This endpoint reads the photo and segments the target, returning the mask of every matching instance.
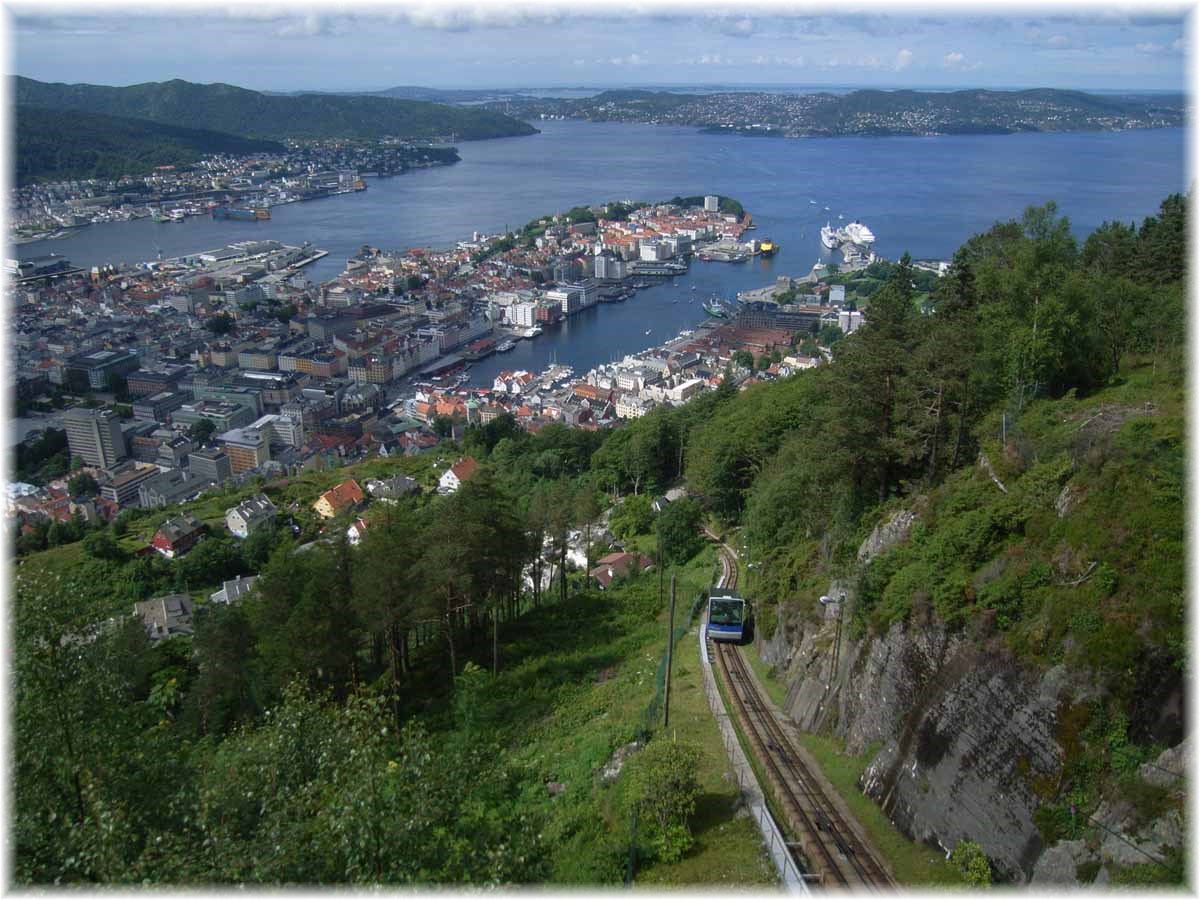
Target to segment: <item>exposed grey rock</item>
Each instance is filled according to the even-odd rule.
[[[1152,764],[1146,763],[1139,767],[1138,774],[1141,779],[1151,784],[1166,787],[1182,787],[1190,764],[1190,742],[1186,737],[1181,743],[1165,751]]]
[[[1106,863],[1127,866],[1147,863],[1159,858],[1154,845],[1137,844],[1123,839],[1115,834],[1106,834],[1101,846],[1101,856]]]
[[[1084,492],[1074,485],[1068,482],[1063,487],[1054,503],[1055,510],[1059,518],[1064,518],[1076,508],[1084,496]]]
[[[1047,849],[1039,858],[1030,878],[1031,885],[1054,884],[1077,886],[1081,883],[1077,880],[1077,866],[1093,857],[1082,839],[1072,841],[1061,841]]]
[[[1185,830],[1183,818],[1178,809],[1172,809],[1152,823],[1148,833],[1144,832],[1149,842],[1157,846],[1160,852],[1164,847],[1182,847],[1185,839]]]
[[[1102,865],[1098,871],[1096,877],[1091,883],[1092,886],[1105,886],[1109,884],[1110,880],[1110,876],[1107,868]]]
[[[1077,866],[1109,860],[1118,865],[1148,861],[1139,851],[1111,836],[1089,851],[1081,840],[1044,847],[1033,817],[1044,798],[1035,786],[1057,783],[1065,755],[1058,741],[1060,709],[1093,699],[1099,690],[1086,672],[1072,671],[1061,665],[1042,671],[1021,666],[1000,643],[981,647],[982,637],[949,630],[931,614],[920,611],[882,635],[853,640],[844,632],[837,641],[838,612],[846,623],[855,600],[852,575],[828,589],[830,598],[848,592],[847,608],[815,608],[813,603],[781,608],[775,633],[758,644],[763,659],[777,670],[788,689],[783,709],[801,730],[829,733],[844,739],[847,753],[860,754],[878,747],[859,784],[903,833],[917,841],[950,848],[963,838],[979,842],[1000,879],[1078,886]],[[908,538],[917,516],[901,510],[875,528],[859,549],[858,558],[864,565]],[[1145,851],[1161,857],[1161,848],[1183,839],[1183,819],[1164,816],[1134,840]],[[1131,806],[1102,806],[1095,815],[1108,827],[1118,832],[1131,826]],[[1166,752],[1156,765],[1171,772],[1186,770],[1186,746]],[[1096,884],[1108,883],[1108,873],[1101,868]],[[1153,781],[1153,767],[1143,766],[1142,776]],[[1065,507],[1081,498],[1066,492]]]
[[[857,559],[862,563],[868,563],[883,553],[907,539],[917,518],[915,514],[908,510],[899,510],[886,522],[876,526],[858,550]]]

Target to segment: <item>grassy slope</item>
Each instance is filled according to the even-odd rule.
[[[586,592],[571,598],[565,606],[550,605],[534,611],[504,630],[503,671],[489,686],[476,713],[487,727],[498,732],[532,786],[525,801],[548,816],[548,839],[553,848],[550,881],[560,884],[619,883],[628,857],[628,821],[623,804],[623,781],[605,784],[598,774],[616,749],[633,740],[645,722],[644,715],[655,694],[660,659],[665,647],[667,615],[657,604],[657,578],[650,574],[621,584],[608,593]],[[641,863],[635,878],[639,885],[774,884],[774,877],[753,824],[736,814],[736,788],[732,785],[718,731],[702,693],[694,632],[681,638],[675,649],[671,734],[703,748],[702,794],[693,823],[695,844],[683,859],[672,865]],[[713,566],[712,550],[707,549],[678,572],[676,627],[683,623],[695,594],[709,583]],[[555,782],[565,785],[564,793],[553,797],[545,785]],[[659,728],[661,715],[650,727]]]

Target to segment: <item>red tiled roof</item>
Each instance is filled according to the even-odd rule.
[[[321,495],[322,498],[327,500],[335,511],[339,511],[351,505],[363,502],[364,496],[356,481],[350,479],[335,486]]]
[[[467,456],[460,459],[451,469],[460,482],[462,482],[470,478],[478,468],[478,463],[473,457]]]

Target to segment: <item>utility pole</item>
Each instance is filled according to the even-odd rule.
[[[660,609],[663,600],[664,576],[664,570],[661,537],[661,532],[657,532],[657,522],[656,524],[657,544],[656,549],[658,572],[659,576],[658,583],[658,600]]]
[[[669,724],[669,712],[673,651],[673,627],[675,610],[676,588],[676,577],[674,573],[671,579],[667,655],[664,697],[664,730]]]

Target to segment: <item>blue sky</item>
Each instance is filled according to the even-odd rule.
[[[425,2],[406,5],[332,8],[236,3],[178,12],[160,4],[133,9],[94,4],[79,8],[11,3],[9,72],[43,80],[119,84],[180,78],[202,82],[222,81],[256,89],[376,89],[405,84],[451,87],[676,84],[776,84],[896,87],[1037,86],[1090,89],[1185,89],[1185,7],[1068,7],[1054,13],[1049,5],[983,9],[969,3],[918,10],[904,5],[803,7],[742,4],[697,6],[614,2],[572,5]]]

